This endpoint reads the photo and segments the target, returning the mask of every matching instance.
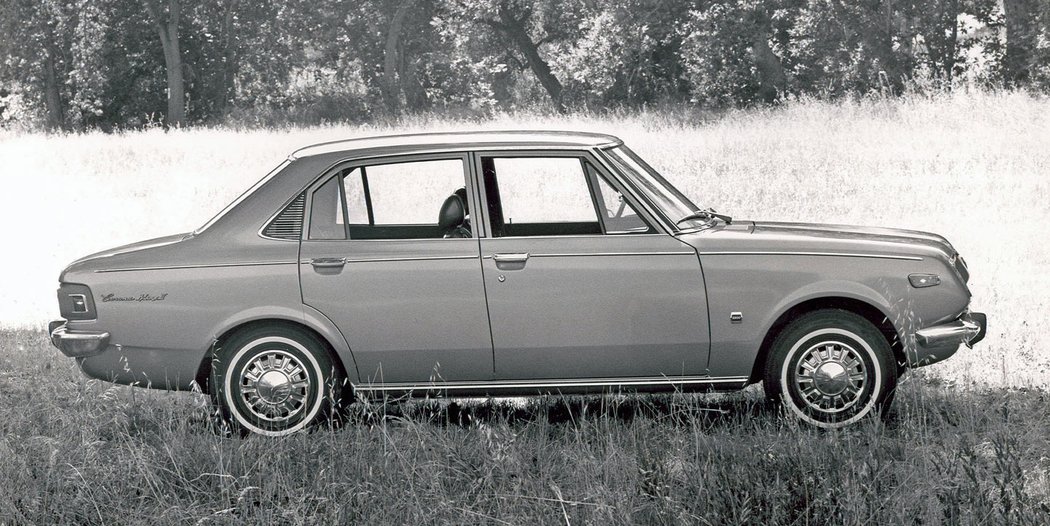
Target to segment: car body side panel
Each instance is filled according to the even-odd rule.
[[[709,345],[707,306],[701,269],[693,248],[667,235],[512,237],[482,240],[483,265],[488,296],[497,379],[598,378],[640,376],[706,375]],[[502,269],[492,256],[503,253],[529,253],[527,261],[521,269]]]
[[[146,258],[139,254],[133,267],[126,261],[106,261],[99,271],[67,273],[66,279],[72,282],[84,283],[91,287],[97,309],[97,319],[88,323],[111,333],[110,347],[100,355],[84,359],[81,365],[89,375],[109,379],[114,376],[123,383],[132,378],[140,382],[147,377],[156,385],[161,377],[174,388],[186,388],[194,378],[197,367],[217,336],[238,324],[255,319],[274,318],[302,322],[303,317],[295,259],[257,264],[230,261],[226,263],[190,264],[185,261],[172,261],[165,267],[158,256],[150,266],[140,266]]]
[[[355,384],[359,382],[361,377],[356,360],[346,338],[342,335],[334,321],[321,312],[308,305],[303,305],[303,323],[316,331],[330,344],[343,365],[349,381]]]
[[[777,319],[788,310],[805,301],[821,298],[847,298],[862,301],[878,309],[890,320],[907,346],[915,330],[956,316],[966,308],[968,297],[957,289],[942,288],[914,289],[908,284],[907,275],[913,272],[925,272],[938,267],[938,263],[927,260],[922,261],[813,255],[701,255],[710,298],[712,346],[711,374],[717,376],[746,375],[750,373],[763,340]],[[741,322],[733,322],[730,315],[735,312],[742,315]]]
[[[433,380],[485,380],[493,378],[492,349],[477,238],[452,239],[303,241],[301,271],[303,302],[332,320],[350,343],[363,383],[410,382],[426,383]],[[315,258],[346,258],[346,265],[333,269],[314,268],[309,261]]]

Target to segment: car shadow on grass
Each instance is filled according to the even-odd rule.
[[[705,427],[735,427],[749,423],[774,421],[778,418],[779,410],[760,396],[747,392],[728,394],[682,394],[552,395],[531,398],[439,399],[408,400],[386,399],[359,401],[349,411],[348,425],[374,425],[384,422],[406,420],[444,427],[464,427],[499,424],[519,426],[542,422],[553,425],[577,425],[602,419],[627,424],[641,420],[671,425],[701,425]]]

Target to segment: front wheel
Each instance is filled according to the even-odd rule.
[[[834,309],[808,313],[788,325],[774,340],[763,383],[768,397],[783,404],[791,414],[812,425],[823,428],[840,428],[856,422],[873,413],[882,413],[891,402],[897,379],[897,369],[891,348],[879,329],[863,317],[847,311]]]
[[[218,350],[213,362],[211,383],[213,399],[224,422],[244,434],[248,432],[270,436],[282,436],[294,433],[337,412],[343,377],[340,368],[333,362],[324,342],[306,331],[291,327],[277,326],[250,328],[234,335]]]

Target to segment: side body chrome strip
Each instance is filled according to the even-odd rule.
[[[94,270],[95,273],[126,272],[160,270],[195,269],[214,268],[237,267],[263,266],[286,265],[295,265],[296,261],[266,261],[264,262],[248,262],[226,263],[204,264],[196,264],[161,266],[141,267],[111,268]]]
[[[650,256],[673,255],[686,255],[695,256],[696,254],[691,251],[651,251],[649,252],[577,252],[555,253],[528,253],[528,257],[532,258],[553,257],[600,257],[619,256]],[[494,255],[485,255],[482,259],[492,259]]]
[[[664,376],[662,377],[636,378],[617,378],[541,380],[452,382],[413,383],[409,382],[366,384],[354,385],[355,389],[366,391],[410,391],[415,390],[438,391],[444,390],[497,389],[501,390],[520,389],[527,390],[590,387],[641,386],[707,385],[714,384],[745,384],[749,378],[745,376],[719,377],[703,376]]]
[[[672,255],[686,255],[695,256],[695,252],[689,251],[651,251],[649,252],[580,252],[556,253],[529,253],[530,257],[579,257],[602,256],[649,256]]]
[[[816,256],[839,257],[871,258],[900,260],[923,261],[923,257],[886,254],[846,253],[820,252],[775,251],[714,251],[704,252],[702,251],[697,253],[701,256],[730,255],[768,255],[791,256]]]
[[[385,262],[423,261],[450,260],[464,260],[479,259],[478,255],[458,255],[456,256],[416,256],[394,257],[358,258],[353,258],[349,257],[345,258],[345,263],[362,263]],[[310,259],[301,259],[300,264],[309,264],[313,261]]]

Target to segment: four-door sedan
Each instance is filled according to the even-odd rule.
[[[738,389],[762,380],[767,394],[805,422],[827,428],[845,426],[886,408],[903,370],[942,360],[985,336],[985,315],[969,311],[968,269],[945,238],[929,233],[882,228],[741,221],[696,206],[614,136],[581,133],[487,132],[407,135],[348,140],[302,148],[199,230],[115,248],[77,260],[61,273],[58,297],[62,318],[50,326],[52,342],[91,376],[119,383],[180,390],[199,386],[211,395],[227,421],[241,431],[284,436],[325,418],[355,394],[513,395],[617,390]]]

